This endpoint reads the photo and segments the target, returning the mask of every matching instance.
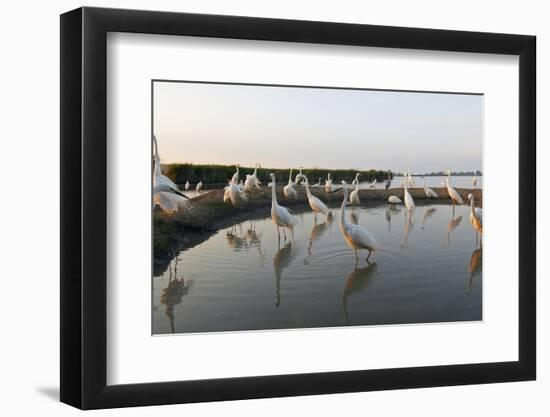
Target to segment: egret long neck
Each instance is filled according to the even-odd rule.
[[[303,176],[306,186],[306,193],[308,197],[308,198],[312,196],[311,192],[309,188],[309,182],[306,176]]]
[[[157,142],[156,137],[157,136],[153,135],[154,155],[155,166],[154,169],[154,175],[157,176],[161,176],[160,161],[160,159],[158,153],[158,146]]]
[[[341,216],[340,223],[342,228],[345,228],[346,224],[345,217],[345,207],[347,200],[347,198],[348,196],[346,192],[344,194],[344,198],[341,207]]]
[[[292,182],[292,175],[293,169],[290,170],[290,171],[288,183],[290,185]]]
[[[272,177],[272,207],[276,207],[278,205],[276,195],[276,182],[274,177]]]

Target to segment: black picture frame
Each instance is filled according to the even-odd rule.
[[[536,38],[531,36],[274,19],[83,7],[61,15],[61,281],[61,401],[79,408],[88,409],[320,394],[532,380],[536,378],[536,118]],[[121,32],[294,42],[517,55],[519,59],[519,294],[519,361],[388,369],[281,375],[107,386],[107,180],[106,42],[108,32]]]

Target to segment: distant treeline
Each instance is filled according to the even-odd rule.
[[[163,172],[177,184],[182,184],[186,182],[195,183],[201,181],[205,184],[213,184],[226,183],[232,177],[236,170],[234,165],[199,165],[187,164],[166,164],[162,165]],[[350,182],[354,179],[357,172],[361,174],[360,181],[371,181],[375,179],[382,181],[387,178],[388,171],[376,170],[367,170],[359,171],[351,169],[333,169],[335,170],[313,168],[311,169],[302,169],[303,174],[307,176],[311,184],[316,184],[321,177],[323,185],[329,171],[333,180],[333,184],[339,184],[342,179]],[[261,182],[266,184],[270,181],[269,175],[272,171],[276,176],[278,184],[288,183],[290,168],[286,169],[258,168],[257,175]],[[239,178],[244,181],[247,174],[253,174],[254,167],[239,167]],[[297,169],[293,169],[292,178],[300,171]]]
[[[482,176],[482,172],[478,170],[476,171],[465,171],[451,172],[452,177],[453,176]],[[422,174],[411,174],[414,176],[445,176],[448,174],[447,173],[443,171],[438,171],[440,172],[433,172]]]

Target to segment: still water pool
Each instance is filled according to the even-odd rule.
[[[410,217],[404,209],[391,209],[384,204],[379,206],[346,209],[348,220],[366,227],[382,248],[371,255],[370,264],[365,261],[368,252],[361,250],[358,264],[353,251],[345,243],[339,227],[340,208],[334,208],[332,221],[307,211],[299,214],[293,240],[278,241],[276,229],[270,217],[241,223],[219,231],[201,244],[181,252],[173,259],[165,272],[153,278],[153,334],[246,330],[277,329],[463,321],[482,320],[482,251],[470,224],[468,207],[437,204],[418,206]]]

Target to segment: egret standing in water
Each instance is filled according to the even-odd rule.
[[[355,185],[359,183],[359,180],[358,179],[361,174],[360,173],[356,173],[356,175],[353,181],[352,180],[352,185]]]
[[[377,182],[377,181],[376,177],[369,185],[370,188],[373,189],[374,189]]]
[[[293,233],[295,223],[295,219],[293,215],[288,211],[288,209],[278,204],[276,194],[276,182],[274,173],[270,173],[272,192],[272,203],[271,214],[273,222],[277,227],[278,236],[280,241],[280,233],[279,228],[282,227],[285,239],[286,241],[286,235],[285,228],[287,228]]]
[[[357,249],[366,249],[369,253],[366,259],[368,263],[372,252],[376,250],[378,246],[374,239],[370,235],[366,228],[347,222],[345,218],[345,209],[348,199],[348,191],[346,187],[344,187],[344,197],[341,208],[340,228],[348,245],[354,250],[357,260],[358,258]]]
[[[451,174],[450,170],[447,170],[447,176],[446,185],[449,196],[452,199],[453,209],[455,204],[464,204],[463,200],[462,199],[456,190],[451,186],[450,182]]]
[[[472,179],[473,188],[475,189],[477,185],[477,176],[474,176]]]
[[[310,207],[315,214],[315,217],[317,213],[321,213],[327,216],[331,213],[326,205],[318,198],[312,194],[309,188],[309,182],[306,175],[300,174],[296,178],[297,181],[302,179],[305,181],[306,189],[306,193]]]
[[[196,187],[196,192],[199,193],[200,193],[201,190],[203,185],[202,181],[199,181],[199,182]]]
[[[187,180],[185,184],[185,191],[189,190],[190,186],[190,184],[188,180]]]
[[[292,181],[292,175],[293,169],[290,170],[290,171],[288,183],[283,189],[284,195],[289,201],[291,198],[297,198],[297,193],[295,189],[294,188],[295,182]]]
[[[405,205],[408,211],[411,212],[415,207],[415,205],[414,200],[412,196],[409,192],[407,186],[406,182],[404,185],[404,199]]]

